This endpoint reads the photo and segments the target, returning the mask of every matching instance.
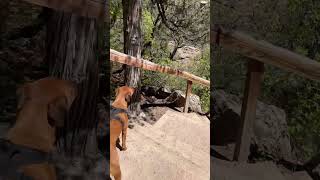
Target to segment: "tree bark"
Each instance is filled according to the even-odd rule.
[[[0,38],[1,36],[0,41],[0,46],[1,46],[3,38],[2,38],[6,31],[7,25],[7,20],[9,13],[9,7],[10,1],[8,0],[1,0],[0,3],[0,10],[1,8],[0,15]]]
[[[141,28],[142,5],[142,0],[129,0],[131,1],[122,0],[123,10],[123,20],[124,42],[124,53],[141,59],[141,47],[142,43]],[[141,69],[134,67],[126,66],[125,71],[125,83],[127,86],[139,88],[140,81],[141,77]],[[140,109],[140,105],[137,98],[133,98],[132,103],[129,108],[134,114],[139,113]]]
[[[78,95],[70,112],[69,119],[65,122],[65,126],[63,130],[64,138],[66,141],[66,134],[72,132],[71,144],[68,139],[69,148],[66,143],[64,147],[72,152],[74,144],[74,138],[77,136],[80,129],[85,129],[85,132],[90,132],[95,127],[97,120],[97,99],[99,83],[98,48],[98,43],[97,39],[98,31],[97,20],[90,18],[78,16],[74,14],[58,11],[50,10],[50,12],[47,29],[47,55],[46,59],[49,65],[49,73],[51,76],[74,81],[78,83]],[[85,135],[81,150],[86,149],[86,142],[87,136]]]

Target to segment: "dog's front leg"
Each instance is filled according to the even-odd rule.
[[[124,124],[122,131],[122,151],[125,151],[127,148],[126,144],[127,130],[128,126],[128,122],[127,120]]]

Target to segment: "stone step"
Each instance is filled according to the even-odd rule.
[[[170,137],[171,136],[177,138],[181,142],[191,145],[198,151],[210,152],[210,124],[209,120],[205,117],[200,116],[194,113],[178,113],[171,110],[168,110],[158,121],[151,129],[155,132],[159,131]]]
[[[135,128],[131,130],[127,133],[131,135],[128,136],[128,147],[127,151],[123,152],[119,152],[120,158],[120,162],[122,174],[124,180],[137,180],[141,179],[156,180],[162,179],[171,180],[182,180],[180,179],[189,180],[209,180],[210,175],[208,170],[204,169],[188,159],[180,153],[167,148],[161,143],[149,136],[144,136],[146,135]]]
[[[135,131],[148,138],[154,142],[155,143],[159,144],[170,151],[181,155],[182,157],[203,168],[209,167],[210,161],[209,162],[210,155],[210,151],[208,150],[204,151],[196,146],[189,142],[187,143],[172,135],[168,135],[161,131],[157,130],[147,129],[142,128],[144,127],[136,127]],[[208,143],[208,148],[209,146],[209,141]]]
[[[123,177],[124,180],[134,180],[141,179],[156,180],[161,179],[176,180],[180,179],[189,180],[197,179],[204,180],[210,179],[210,125],[208,120],[203,119],[196,114],[191,113],[185,114],[168,110],[158,121],[154,126],[147,124],[143,126],[136,125],[133,129],[129,129],[127,141],[128,150],[124,152],[119,152]],[[170,124],[169,128],[167,124]]]
[[[217,180],[286,180],[277,167],[273,162],[264,162],[252,164],[244,163],[238,163],[220,160],[212,157],[211,162],[212,167],[211,171],[212,179]]]

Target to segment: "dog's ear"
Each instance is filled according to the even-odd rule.
[[[131,104],[131,100],[132,98],[131,94],[127,94],[125,97],[125,100],[129,106]]]
[[[115,93],[116,93],[115,96],[117,96],[119,92],[119,88],[116,88]]]
[[[66,118],[66,117],[68,110],[68,105],[67,98],[64,96],[56,98],[53,102],[51,102],[48,106],[48,123],[53,126],[58,127],[63,127],[64,125],[64,121]]]

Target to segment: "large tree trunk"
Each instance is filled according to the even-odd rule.
[[[0,3],[0,10],[1,8],[0,15],[0,33],[3,33],[6,29],[6,27],[7,23],[6,23],[9,13],[9,7],[10,1],[8,0],[1,0]]]
[[[126,0],[122,0],[123,9],[123,13],[124,47],[124,53],[135,57],[140,58],[141,56],[141,47],[142,43],[141,28],[142,0],[132,0],[128,1]],[[125,72],[125,84],[128,86],[139,88],[140,81],[141,77],[141,72],[139,68],[131,67],[126,65]],[[140,106],[138,98],[133,98],[132,104],[130,106],[129,110],[135,114],[140,112]]]
[[[215,47],[215,43],[211,41],[210,42],[210,81],[211,79],[210,88],[210,121],[213,122],[213,117],[215,116],[214,107],[213,101],[214,102],[213,96],[214,88],[214,83],[211,81],[216,82],[214,73],[215,73],[214,67],[215,69],[214,59]],[[210,37],[214,36],[213,35],[214,19],[214,0],[210,0]],[[214,143],[212,142],[213,138],[211,138],[210,144]],[[210,128],[210,129],[212,128],[213,130],[212,122]]]
[[[52,76],[74,81],[78,83],[78,95],[71,110],[69,118],[66,122],[63,130],[64,140],[66,137],[66,133],[72,134],[71,140],[67,139],[69,146],[68,148],[65,142],[64,147],[69,150],[75,150],[70,147],[76,146],[75,142],[80,143],[75,138],[80,129],[87,133],[85,137],[81,137],[83,141],[81,150],[87,149],[86,141],[88,133],[91,133],[96,125],[97,119],[97,99],[99,82],[98,53],[98,43],[97,39],[98,31],[98,24],[96,19],[78,16],[74,14],[59,11],[49,10],[51,11],[48,22],[47,31],[47,55],[46,59],[49,64],[49,74]],[[89,145],[91,146],[95,146],[94,144]]]
[[[9,13],[9,7],[10,1],[8,0],[1,0],[0,3],[0,10],[1,8],[0,13],[0,47],[3,39],[3,35],[6,31],[7,24],[7,20]]]

